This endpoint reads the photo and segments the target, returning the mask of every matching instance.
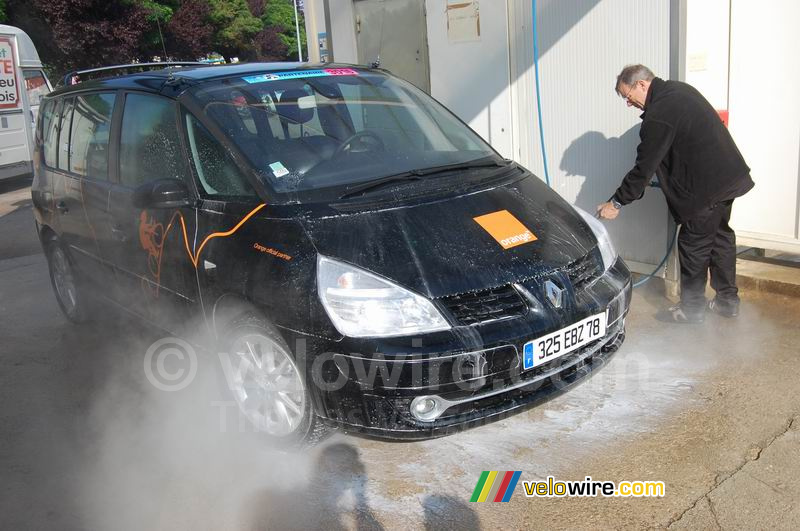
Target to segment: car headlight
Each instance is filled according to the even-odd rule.
[[[617,258],[618,254],[603,223],[596,218],[577,206],[572,207],[577,211],[592,230],[597,240],[602,257],[605,271],[613,265]]]
[[[337,330],[343,335],[351,337],[388,337],[431,332],[449,329],[450,326],[430,300],[409,291],[391,282],[349,264],[344,263],[319,255],[317,262],[317,281],[319,294],[322,304]]]

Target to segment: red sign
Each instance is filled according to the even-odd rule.
[[[729,112],[726,108],[726,110],[717,110],[717,112],[721,120],[725,126],[726,127],[728,127],[729,123]]]
[[[21,105],[19,94],[19,85],[17,77],[16,60],[13,40],[8,37],[0,37],[0,109],[18,109]]]

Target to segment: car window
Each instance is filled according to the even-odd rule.
[[[190,114],[186,114],[186,126],[191,154],[200,183],[200,188],[205,196],[256,196],[255,192],[245,177],[222,146],[195,117]]]
[[[187,168],[179,139],[176,118],[176,105],[174,101],[156,96],[137,94],[128,94],[125,99],[123,114],[119,161],[120,169],[120,183],[133,187],[158,179],[173,178],[185,180]]]
[[[55,102],[52,100],[42,105],[42,111],[40,114],[41,119],[37,122],[35,130],[35,137],[37,141],[42,141],[45,132],[49,128],[49,123],[52,119],[52,112]]]
[[[350,118],[353,122],[354,130],[359,131],[364,130],[365,126],[364,121],[364,113],[366,107],[358,104],[361,96],[361,88],[356,85],[346,85],[342,84],[339,87],[345,102]]]
[[[42,109],[40,114],[40,118],[37,123],[36,127],[35,136],[36,141],[43,145],[46,137],[51,125],[56,103],[56,100],[51,100],[42,104]]]
[[[42,98],[50,92],[45,76],[41,70],[33,70],[25,69],[23,72],[28,99],[30,105],[35,106],[39,105]]]
[[[101,180],[108,180],[108,145],[111,120],[115,99],[115,93],[102,93],[76,97],[71,127],[71,155],[69,165],[71,171],[79,175]]]
[[[58,170],[69,171],[70,132],[71,128],[72,113],[74,105],[74,98],[69,98],[64,100],[63,108],[59,130],[59,151],[57,163]]]
[[[210,81],[189,89],[188,94],[241,152],[265,184],[291,201],[336,196],[345,187],[411,171],[473,162],[489,157],[500,158],[483,140],[433,99],[409,83],[379,72],[350,69],[324,69],[268,73]]]
[[[42,124],[42,130],[44,150],[44,163],[50,167],[57,167],[57,159],[59,147],[59,132],[61,116],[61,112],[63,105],[63,98],[56,101],[50,101],[46,107],[44,112]]]
[[[277,138],[290,139],[313,136],[325,135],[319,116],[313,89],[306,83],[302,88],[280,91],[276,92],[278,104],[276,108],[278,115],[282,117],[281,124],[282,129]],[[295,105],[298,112],[294,113],[290,111]]]

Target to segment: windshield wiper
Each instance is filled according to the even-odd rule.
[[[420,176],[442,173],[455,170],[488,167],[507,167],[512,161],[508,159],[503,159],[499,161],[493,159],[489,160],[480,160],[445,165],[416,170],[411,170],[410,173]]]
[[[493,160],[485,160],[464,162],[421,169],[417,169],[391,175],[347,188],[344,194],[338,199],[345,199],[364,194],[368,192],[388,185],[405,182],[419,181],[424,176],[453,171],[457,170],[490,167],[505,167],[513,162],[507,159],[501,161]]]

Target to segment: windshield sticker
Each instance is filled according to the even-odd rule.
[[[276,178],[280,178],[284,176],[289,174],[289,172],[282,163],[279,161],[271,164],[269,166],[273,173]]]
[[[307,70],[272,73],[243,77],[242,79],[249,84],[287,79],[317,77],[334,76],[358,76],[357,70],[346,68],[339,68],[337,69]]]
[[[517,246],[537,240],[538,238],[507,210],[503,210],[472,218],[482,227],[506,250]]]

